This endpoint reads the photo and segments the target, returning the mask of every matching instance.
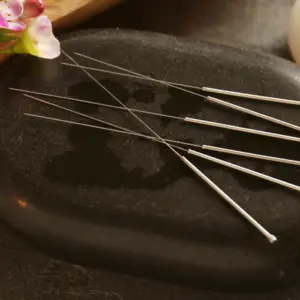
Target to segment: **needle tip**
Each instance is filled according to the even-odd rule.
[[[270,235],[268,238],[269,242],[271,243],[275,243],[277,241],[277,237],[273,235]]]

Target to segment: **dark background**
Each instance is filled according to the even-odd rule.
[[[290,12],[295,0],[232,0],[228,1],[220,0],[137,0],[127,0],[121,5],[85,23],[85,27],[112,27],[129,28],[159,32],[181,36],[186,36],[195,39],[202,39],[230,45],[243,45],[275,54],[283,57],[290,58],[287,42],[287,36]]]

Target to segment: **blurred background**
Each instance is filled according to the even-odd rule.
[[[228,1],[220,0],[162,0],[128,0],[106,12],[93,18],[84,24],[85,28],[96,27],[117,27],[152,31],[207,40],[230,45],[246,46],[272,53],[279,56],[290,59],[291,57],[288,45],[288,33],[291,10],[296,0],[232,0]]]

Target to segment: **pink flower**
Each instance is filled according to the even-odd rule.
[[[54,59],[60,55],[60,43],[53,34],[51,21],[46,16],[42,15],[34,19],[29,23],[22,36],[18,43],[12,47],[13,52],[20,54],[24,53],[28,53],[35,56],[47,59]]]
[[[36,17],[40,15],[44,12],[44,5],[42,0],[22,0],[21,2],[23,3],[24,11],[22,16],[23,20],[25,18],[29,18]]]
[[[22,2],[19,0],[0,0],[0,29],[4,29],[9,30],[16,32],[22,31],[25,29],[26,25],[21,21],[20,22],[20,18],[22,15],[24,10]]]
[[[43,0],[0,0],[0,28],[12,31],[17,32],[23,31],[26,27],[26,19],[36,17],[42,14],[44,10]]]
[[[0,53],[16,53],[21,54],[26,53],[43,58],[50,59],[57,58],[60,54],[60,44],[53,34],[51,21],[45,16],[41,15],[44,10],[43,0],[0,0]]]

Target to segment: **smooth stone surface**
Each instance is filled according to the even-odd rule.
[[[30,238],[31,242],[63,259],[94,266],[102,266],[132,274],[188,284],[217,291],[252,292],[282,287],[299,279],[299,194],[193,158],[194,163],[267,228],[279,238],[278,243],[271,245],[255,230],[242,219],[163,147],[144,140],[28,119],[22,116],[23,111],[70,118],[69,115],[33,102],[15,93],[6,91],[8,86],[18,87],[84,98],[90,100],[112,103],[110,98],[77,69],[60,66],[60,61],[45,61],[18,56],[4,65],[11,77],[2,76],[0,129],[1,147],[2,190],[5,195],[0,207],[0,213],[5,220]],[[101,31],[93,33],[82,33],[69,38],[62,43],[63,49],[70,53],[77,51],[159,78],[191,84],[197,84],[294,99],[299,95],[299,70],[292,64],[277,58],[244,50],[203,43],[194,43],[162,35],[119,31]],[[226,123],[296,135],[295,133],[267,123],[205,103],[199,98],[156,85],[97,74],[100,81],[129,106],[185,116],[194,116]],[[299,159],[299,144],[280,141],[202,127],[188,126],[177,122],[143,117],[149,124],[164,136],[267,154]],[[225,157],[236,163],[300,185],[299,168],[245,159]],[[299,125],[298,111],[294,108],[262,103],[233,100],[245,106]],[[132,119],[119,112],[68,103],[70,107],[134,129],[142,129]],[[88,61],[79,59],[80,63],[91,65]],[[60,100],[55,103],[67,104]]]

